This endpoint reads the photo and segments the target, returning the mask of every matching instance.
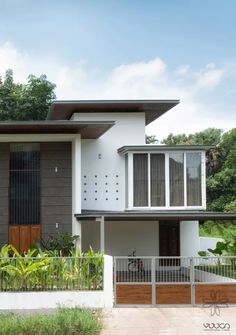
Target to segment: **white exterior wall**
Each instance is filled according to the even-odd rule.
[[[112,257],[105,255],[104,260],[103,290],[99,291],[66,291],[44,292],[8,292],[0,293],[0,310],[19,310],[54,309],[61,307],[75,307],[98,308],[112,308],[113,304],[113,264]]]
[[[159,228],[158,221],[105,221],[105,253],[114,256],[127,256],[136,250],[136,255],[149,256],[159,256]],[[91,221],[82,221],[82,250],[84,251],[88,250],[90,246],[95,250],[98,251],[100,246],[100,237],[99,222]]]
[[[114,256],[127,256],[135,250],[137,256],[159,256],[159,226],[158,221],[105,221],[105,253]],[[180,256],[198,256],[198,252],[200,251],[199,234],[199,225],[198,221],[180,221]],[[82,221],[82,251],[87,251],[90,246],[96,251],[100,251],[100,223],[95,221]]]
[[[215,249],[217,241],[218,242],[224,241],[223,240],[222,238],[206,237],[199,237],[200,245],[200,249],[198,250],[202,251],[206,251],[209,249],[207,248]]]
[[[82,180],[82,208],[94,210],[110,210],[123,211],[125,208],[125,157],[117,153],[118,148],[125,145],[141,145],[145,144],[145,113],[75,113],[72,119],[80,121],[116,121],[115,125],[102,136],[98,139],[94,140],[82,140],[81,148]]]
[[[181,221],[180,224],[180,255],[183,256],[198,256],[198,252],[200,251],[199,234],[199,222],[197,221]]]

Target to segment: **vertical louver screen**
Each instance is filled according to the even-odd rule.
[[[10,188],[9,192],[10,224],[40,224],[40,145],[36,143],[18,143],[10,145]]]

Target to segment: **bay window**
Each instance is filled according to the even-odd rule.
[[[182,208],[197,207],[202,208],[204,201],[202,200],[203,194],[202,190],[205,176],[203,169],[204,163],[204,152],[170,151],[168,152],[129,153],[129,161],[132,165],[131,173],[132,175],[132,183],[128,186],[132,188],[131,193],[132,203],[129,202],[129,207],[140,208]]]

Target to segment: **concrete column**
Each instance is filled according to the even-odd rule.
[[[100,216],[102,217],[96,218],[96,221],[100,223],[100,252],[104,253],[105,251],[105,223],[104,216]]]
[[[103,289],[105,301],[104,302],[104,307],[108,308],[112,308],[113,306],[113,257],[106,255],[104,255],[104,264],[103,283]]]
[[[199,227],[199,222],[197,221],[181,221],[180,224],[180,255],[183,256],[190,256],[195,257],[193,256],[198,256],[198,253],[200,250]]]

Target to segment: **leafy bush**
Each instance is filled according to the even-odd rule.
[[[40,253],[35,249],[28,250],[23,256],[12,246],[5,245],[0,251],[0,275],[0,291],[18,291],[63,290],[98,290],[102,289],[103,277],[103,254],[99,253],[95,253],[91,248],[89,252],[81,254],[80,251],[71,250],[71,257],[50,257],[47,252],[42,252]]]
[[[59,233],[55,236],[50,236],[46,241],[42,239],[37,243],[36,244],[37,249],[41,252],[41,251],[45,251],[52,256],[71,256],[74,249],[75,243],[79,237],[78,235],[71,236],[71,235],[67,233],[63,234]]]
[[[218,222],[210,221],[205,221],[204,223],[200,225],[199,232],[200,236],[207,237],[218,237],[223,238],[223,236],[225,228],[224,224]]]
[[[90,310],[84,310],[77,308],[71,309],[60,309],[54,313],[46,315],[22,316],[13,314],[3,315],[0,318],[0,335],[9,335],[7,334],[16,335],[39,335],[49,335],[47,334],[62,335],[66,334],[69,335],[95,335],[100,333],[101,327],[101,322],[99,313],[97,311],[96,313]]]

